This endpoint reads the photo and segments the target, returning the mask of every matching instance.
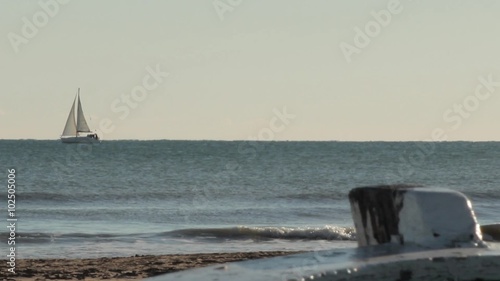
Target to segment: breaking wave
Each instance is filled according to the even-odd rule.
[[[241,226],[229,228],[200,228],[176,230],[164,233],[165,236],[190,239],[223,239],[221,240],[246,239],[260,240],[273,239],[298,240],[298,239],[307,240],[336,240],[343,241],[347,240],[351,241],[356,240],[354,228],[350,227],[344,227],[327,225],[323,227],[259,227]]]

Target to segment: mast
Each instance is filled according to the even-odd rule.
[[[75,102],[75,105],[77,109],[80,105],[80,101],[79,96],[80,92],[80,88],[78,86],[77,96],[76,101],[77,99],[78,104],[77,106]],[[74,120],[76,120],[75,122],[77,126],[77,129],[75,133],[75,137],[78,137],[78,120],[79,116],[74,117],[77,118]]]

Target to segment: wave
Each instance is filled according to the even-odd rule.
[[[183,193],[166,192],[168,191],[163,192],[133,193],[120,192],[120,189],[102,194],[95,192],[73,192],[69,193],[53,192],[25,192],[17,196],[25,201],[37,202],[41,201],[58,202],[91,202],[112,200],[117,201],[137,200],[139,198],[142,200],[153,200],[178,199],[183,197]]]
[[[332,226],[328,225],[323,227],[257,227],[241,226],[229,228],[201,228],[174,230],[175,231],[166,232],[162,235],[179,238],[196,239],[220,239],[225,240],[244,239],[263,240],[274,239],[297,240],[349,240],[351,241],[356,240],[354,228],[349,227]]]
[[[115,241],[127,243],[134,243],[140,240],[156,240],[175,239],[190,240],[194,242],[199,242],[220,243],[239,240],[267,241],[274,240],[299,240],[303,241],[312,240],[345,241],[356,241],[356,234],[353,227],[346,227],[328,225],[321,227],[293,227],[269,226],[265,227],[245,226],[241,226],[225,228],[200,228],[180,229],[171,231],[156,233],[133,233],[129,234],[103,233],[92,234],[90,233],[42,233],[38,232],[28,233],[18,233],[15,240],[24,243],[49,243],[58,242],[65,243],[98,242],[108,242]],[[500,224],[482,226],[486,241],[495,242],[500,242]],[[10,233],[4,232],[0,232],[0,239],[7,241]]]
[[[80,242],[87,241],[93,242],[106,241],[112,241],[133,242],[139,239],[163,239],[167,238],[178,239],[184,239],[202,242],[224,242],[234,240],[252,240],[256,241],[284,239],[285,240],[323,240],[352,241],[356,240],[354,228],[327,225],[323,227],[259,227],[241,226],[226,228],[202,228],[180,229],[171,231],[156,233],[134,233],[130,234],[100,233],[95,234],[89,233],[45,233],[39,232],[17,233],[16,238],[19,242],[26,243]],[[0,239],[5,240],[9,238],[9,232],[0,232]]]
[[[64,234],[58,233],[27,232],[22,232],[20,233],[16,233],[16,240],[23,244],[28,243],[49,243],[57,241],[60,242],[88,241],[109,240],[121,240],[126,241],[128,237],[129,239],[134,236],[129,234],[125,235],[118,234],[102,233],[97,234],[81,233],[68,233]],[[10,233],[6,232],[2,232],[0,235],[0,239],[7,241]]]
[[[475,201],[477,200],[478,202],[487,201],[491,201],[496,199],[500,199],[500,190],[496,189],[492,189],[494,190],[468,190],[460,191],[463,193],[474,202]]]
[[[316,201],[321,200],[340,200],[345,201],[347,197],[347,192],[341,193],[343,192],[318,192],[316,193],[298,193],[294,194],[278,195],[275,196],[276,199],[295,200],[311,201],[314,200]]]

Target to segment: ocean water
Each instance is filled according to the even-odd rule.
[[[63,144],[58,141],[0,140],[0,178],[7,182],[8,169],[16,168],[16,255],[23,258],[128,256],[138,254],[161,254],[273,250],[312,250],[355,246],[355,237],[347,196],[350,189],[360,186],[401,183],[411,183],[450,188],[465,193],[471,200],[480,224],[497,223],[500,204],[500,143],[494,142],[268,142],[221,141],[105,141],[96,145],[79,145]],[[1,204],[7,226],[7,188],[4,188]],[[0,235],[7,252],[8,229],[4,227]]]

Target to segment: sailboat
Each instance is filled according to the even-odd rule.
[[[91,131],[85,119],[80,99],[80,88],[78,88],[77,94],[73,103],[69,114],[60,140],[64,143],[92,143],[99,142],[99,138],[97,134]],[[77,113],[75,118],[75,109]]]

